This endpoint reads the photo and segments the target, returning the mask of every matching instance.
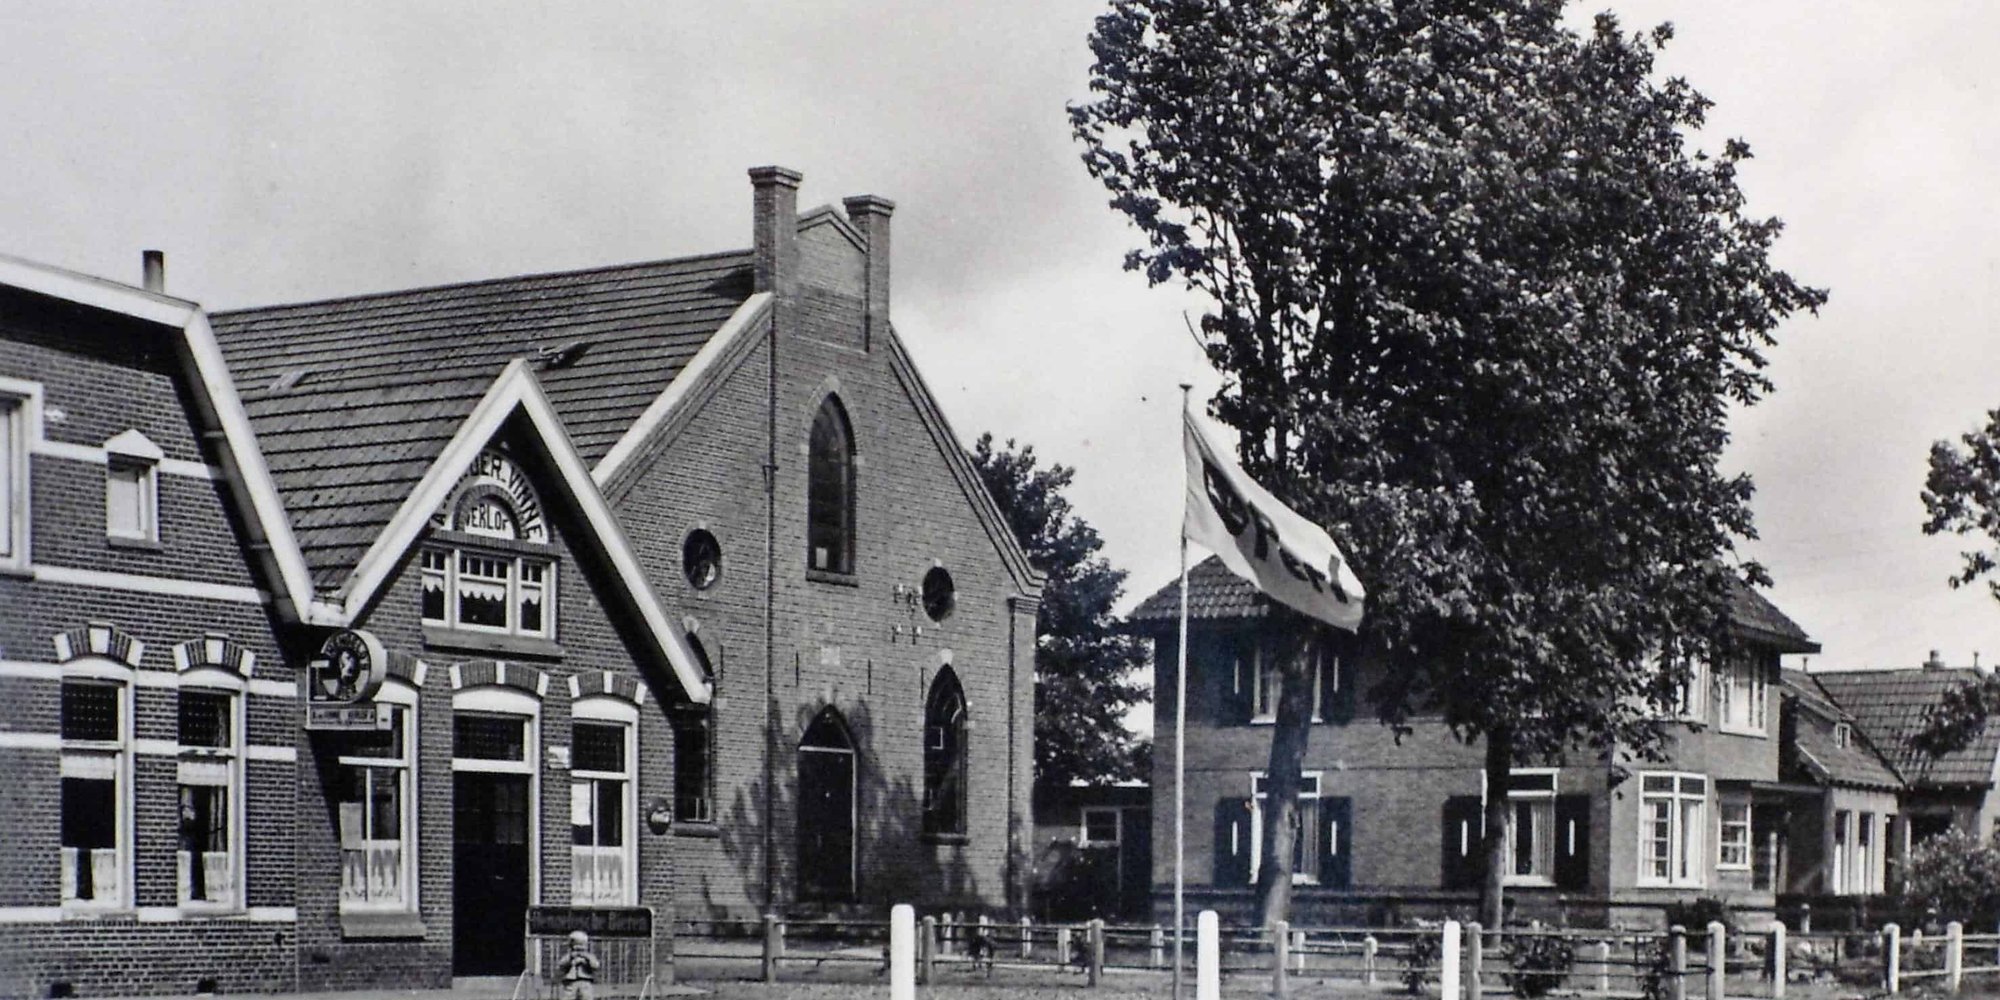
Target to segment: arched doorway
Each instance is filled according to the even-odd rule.
[[[854,811],[855,751],[846,726],[839,713],[830,706],[819,713],[807,729],[799,745],[797,830],[799,893],[802,899],[850,898],[854,890]]]

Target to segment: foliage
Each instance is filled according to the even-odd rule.
[[[1724,899],[1714,896],[1702,896],[1689,901],[1678,901],[1664,906],[1665,923],[1669,926],[1679,925],[1687,931],[1691,947],[1703,947],[1708,925],[1712,922],[1721,922],[1728,934],[1733,935],[1737,928],[1735,915],[1729,903]]]
[[[1761,567],[1729,568],[1735,540],[1753,536],[1750,478],[1720,468],[1728,412],[1767,393],[1763,354],[1779,321],[1826,298],[1768,262],[1780,222],[1746,216],[1735,174],[1750,148],[1732,139],[1714,156],[1688,148],[1711,103],[1681,79],[1656,80],[1653,59],[1671,29],[1629,35],[1607,14],[1581,35],[1564,25],[1561,0],[1479,0],[1397,5],[1361,0],[1113,0],[1092,34],[1092,98],[1069,111],[1088,168],[1146,240],[1125,262],[1155,282],[1181,282],[1212,300],[1198,333],[1226,383],[1210,408],[1239,432],[1244,467],[1284,502],[1336,534],[1371,593],[1362,641],[1396,663],[1368,693],[1382,721],[1403,730],[1417,713],[1437,713],[1461,740],[1489,740],[1488,782],[1501,787],[1515,757],[1557,757],[1578,747],[1615,755],[1657,755],[1661,724],[1693,657],[1716,660],[1734,577],[1763,580]],[[1487,920],[1498,922],[1499,863],[1488,864]],[[1502,800],[1494,800],[1487,850],[1498,852]],[[1273,777],[1299,765],[1273,756]]]
[[[1132,676],[1147,660],[1141,640],[1122,631],[1112,608],[1122,592],[1126,574],[1098,555],[1103,543],[1096,530],[1074,514],[1063,492],[1073,480],[1075,469],[1055,463],[1042,469],[1032,446],[1017,446],[1011,439],[997,449],[989,432],[977,440],[970,457],[1034,567],[1046,577],[1037,622],[1035,709],[1035,780],[1041,789],[1065,787],[1076,780],[1095,784],[1143,776],[1150,750],[1125,727],[1124,715],[1145,693]]]
[[[1639,984],[1642,1000],[1668,1000],[1672,993],[1672,980],[1675,976],[1668,937],[1660,937],[1646,965],[1640,971]]]
[[[2000,408],[1988,412],[1985,426],[1961,436],[1959,446],[1943,440],[1932,443],[1929,459],[1929,470],[1922,496],[1927,516],[1923,526],[1924,534],[1983,535],[1989,546],[1962,550],[1960,570],[1947,581],[1954,589],[1980,581],[2000,566]],[[1966,683],[1949,692],[1933,711],[1925,729],[1912,738],[1913,745],[1936,756],[1967,747],[1983,728],[1986,720],[2000,710],[2000,680],[1989,677]],[[1989,593],[2000,600],[2000,579],[1985,579]]]
[[[1511,970],[1503,976],[1515,996],[1523,998],[1539,998],[1547,995],[1563,985],[1575,965],[1574,947],[1566,936],[1559,934],[1527,934],[1511,937],[1508,955]]]
[[[1934,911],[1943,919],[1987,926],[2000,911],[2000,841],[1981,841],[1976,835],[1954,828],[1946,833],[1926,840],[1912,850],[1905,869],[1905,898],[1917,907]]]
[[[1431,933],[1429,928],[1411,938],[1409,948],[1404,954],[1400,980],[1411,995],[1423,995],[1427,982],[1437,977],[1442,958],[1442,933]]]

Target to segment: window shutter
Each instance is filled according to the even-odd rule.
[[[1481,849],[1482,817],[1480,796],[1449,796],[1443,805],[1441,880],[1442,887],[1448,889],[1464,889],[1477,888],[1481,880],[1483,856]]]
[[[1246,798],[1223,798],[1216,803],[1215,814],[1214,862],[1212,884],[1218,887],[1243,886],[1249,884],[1250,868],[1250,800]]]
[[[1254,656],[1255,646],[1253,640],[1246,637],[1232,637],[1219,644],[1218,651],[1224,666],[1220,676],[1223,709],[1220,721],[1227,725],[1248,725],[1252,717],[1256,664]]]
[[[1347,797],[1321,799],[1322,821],[1328,825],[1321,838],[1321,856],[1320,860],[1321,884],[1330,888],[1346,890],[1352,887],[1352,801]]]
[[[1557,888],[1574,891],[1588,890],[1590,882],[1590,797],[1586,795],[1559,795],[1555,804],[1556,845],[1554,878]]]
[[[1329,648],[1322,652],[1320,688],[1321,701],[1320,716],[1326,723],[1345,724],[1353,720],[1355,713],[1354,673],[1348,662],[1348,658]]]

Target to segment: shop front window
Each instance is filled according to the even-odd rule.
[[[577,721],[573,730],[571,798],[572,856],[572,901],[579,905],[622,905],[632,901],[631,802],[632,778],[628,743],[632,730],[629,725],[598,721]]]
[[[123,684],[91,680],[64,680],[61,693],[60,828],[61,896],[64,905],[77,908],[114,909],[127,905],[126,862],[127,845],[126,818],[130,809],[127,773],[126,708],[127,689]]]
[[[387,730],[347,735],[348,746],[339,759],[338,825],[342,858],[341,908],[355,910],[405,910],[415,908],[411,874],[414,855],[415,825],[410,806],[412,799],[411,744],[415,706],[381,705],[392,717]]]
[[[177,853],[178,896],[182,903],[232,907],[238,904],[237,855],[234,832],[237,819],[232,808],[239,787],[234,695],[226,692],[183,689],[179,698],[179,753],[178,770],[179,842]]]

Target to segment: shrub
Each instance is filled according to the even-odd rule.
[[[1956,828],[1927,840],[1912,851],[1905,872],[1905,895],[1916,908],[1934,910],[1942,920],[1986,924],[2000,911],[2000,847]]]
[[[1669,926],[1678,925],[1684,927],[1688,933],[1690,948],[1704,948],[1706,930],[1709,922],[1721,922],[1727,932],[1733,936],[1737,928],[1732,909],[1726,900],[1712,896],[1703,896],[1690,901],[1676,902],[1665,907],[1665,918]]]
[[[1424,992],[1426,983],[1435,976],[1442,957],[1442,933],[1429,933],[1430,928],[1423,928],[1423,932],[1411,939],[1410,947],[1403,957],[1401,981],[1410,994],[1419,995]]]
[[[1561,987],[1575,966],[1575,955],[1572,943],[1563,935],[1517,935],[1509,943],[1508,959],[1513,970],[1502,975],[1515,996],[1528,1000],[1543,997]]]

